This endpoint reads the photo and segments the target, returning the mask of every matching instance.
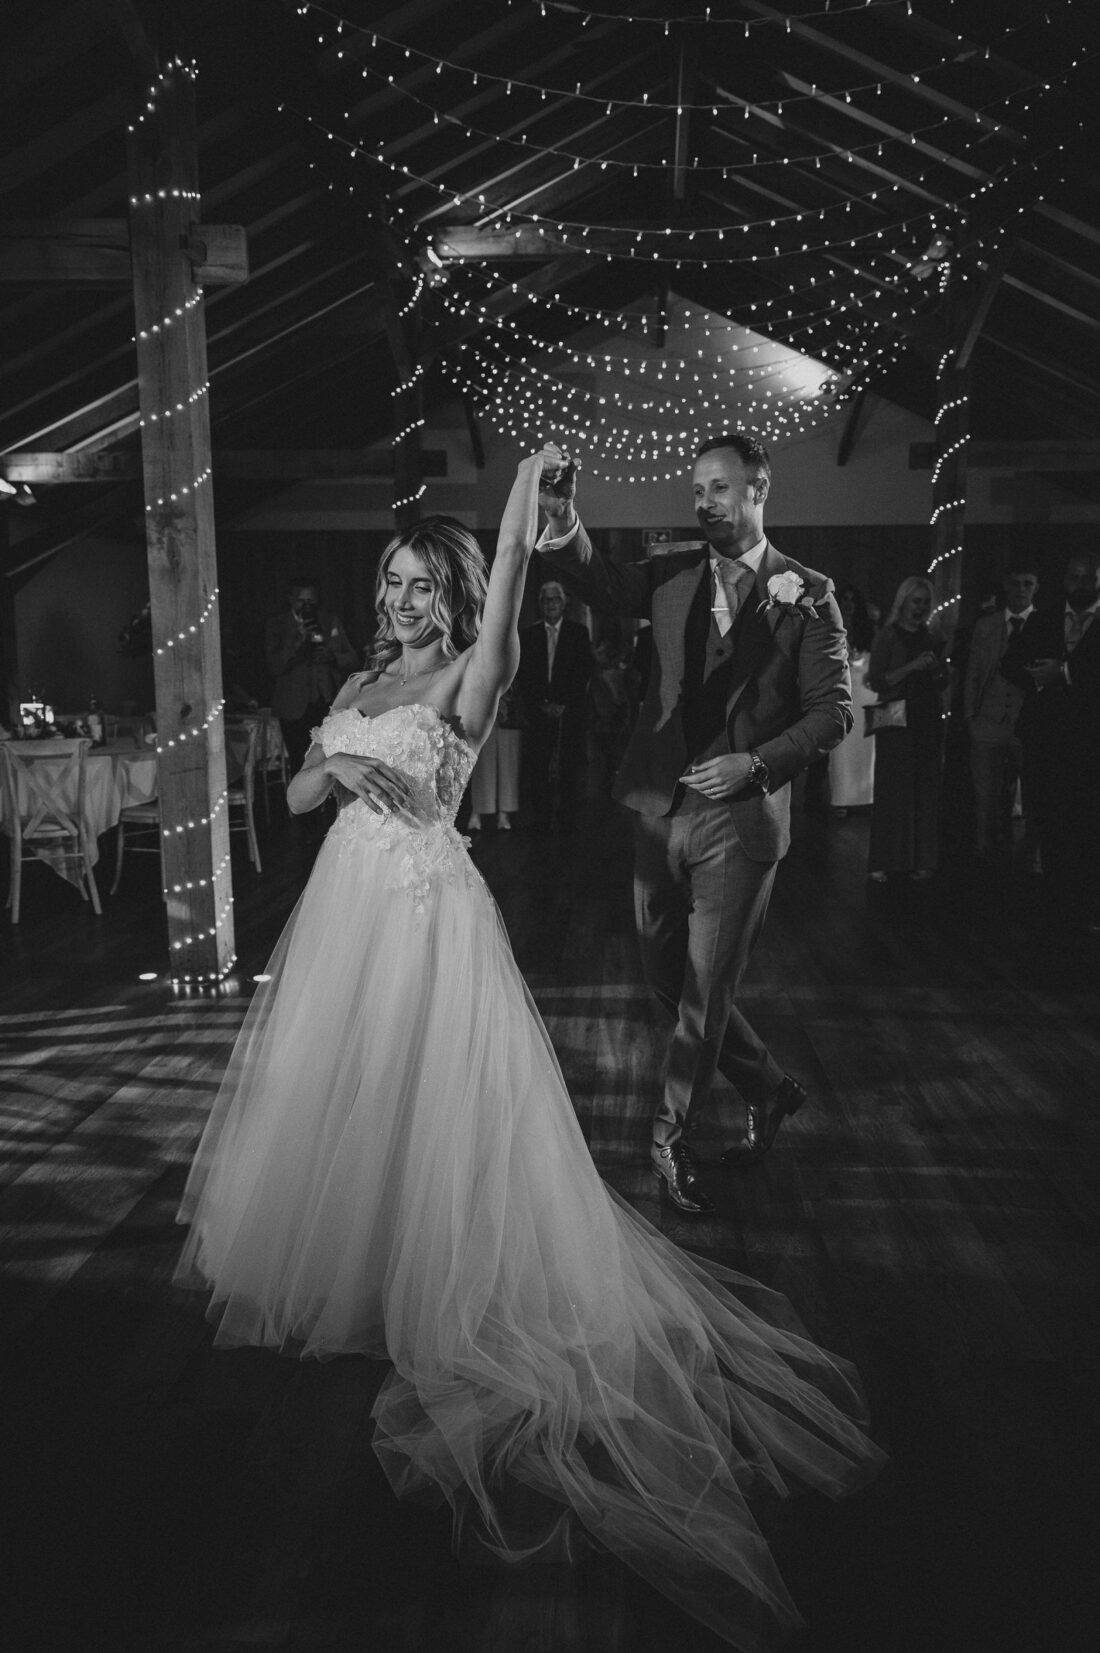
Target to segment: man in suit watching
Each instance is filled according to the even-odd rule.
[[[1004,582],[1005,606],[977,618],[971,638],[963,689],[963,712],[969,735],[974,808],[975,851],[981,859],[1010,845],[1012,800],[1021,771],[1022,748],[1015,727],[1027,693],[1034,691],[1030,683],[1010,682],[999,669],[1009,647],[1027,653],[1038,621],[1034,604],[1039,583],[1036,574],[1026,566],[1010,568]]]
[[[619,564],[595,551],[575,511],[575,468],[563,453],[563,471],[546,481],[539,497],[548,521],[539,549],[569,590],[598,610],[651,620],[654,656],[646,693],[613,793],[635,813],[635,914],[647,981],[674,1021],[663,1093],[653,1124],[652,1163],[667,1195],[680,1210],[694,1215],[715,1209],[698,1176],[688,1138],[710,1093],[716,1066],[746,1101],[746,1136],[723,1154],[724,1164],[750,1162],[768,1151],[782,1122],[806,1099],[802,1084],[781,1069],[737,1005],[738,990],[767,908],[778,862],[789,846],[790,780],[840,741],[853,722],[845,632],[830,580],[783,557],[767,540],[762,520],[772,474],[767,451],[757,439],[741,432],[713,437],[699,447],[693,470],[694,507],[706,541],[676,546],[642,563]]]
[[[1064,601],[1061,609],[1042,614],[1029,643],[1007,650],[1001,672],[1034,685],[1036,692],[1026,699],[1018,724],[1024,748],[1025,793],[1037,824],[1044,879],[1044,919],[1057,929],[1092,936],[1100,935],[1100,871],[1095,847],[1100,826],[1100,551],[1072,554],[1066,565],[1063,582]]]
[[[538,601],[541,619],[520,632],[521,657],[516,682],[527,717],[523,765],[533,810],[539,823],[570,826],[585,758],[585,720],[587,687],[594,667],[587,628],[565,618],[566,594],[558,580],[548,580],[540,588]]]

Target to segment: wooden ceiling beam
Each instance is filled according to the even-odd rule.
[[[829,55],[843,59],[882,83],[888,83],[927,104],[957,118],[965,120],[988,134],[994,134],[1019,148],[1027,146],[1025,137],[989,116],[939,91],[923,79],[918,81],[909,73],[857,49],[841,39],[830,35],[760,0],[743,0],[743,9],[756,16],[772,20]]]
[[[953,367],[957,370],[965,370],[968,365],[1006,271],[1014,243],[1011,237],[1006,237],[996,255],[987,268],[980,292],[967,320],[960,343],[955,351]]]
[[[1051,379],[1087,397],[1096,403],[1100,403],[1100,380],[1087,378],[1063,366],[1058,366],[1047,356],[1036,355],[1019,344],[986,331],[983,335],[983,342],[999,351],[1023,362],[1038,375],[1040,380]]]
[[[388,478],[394,475],[394,454],[391,444],[379,447],[308,450],[299,449],[213,450],[215,480],[278,480]],[[39,487],[70,484],[134,482],[142,478],[142,458],[137,446],[124,449],[68,452],[17,452],[0,455],[0,475],[10,482]],[[424,473],[436,477],[447,476],[448,460],[446,450],[429,450],[422,454]]]
[[[133,112],[133,100],[129,93],[114,92],[96,102],[83,107],[67,119],[51,125],[43,132],[21,147],[11,149],[0,160],[0,194],[39,180],[42,175],[108,134],[114,135],[124,129]]]
[[[55,374],[34,394],[18,402],[8,398],[3,409],[3,424],[10,430],[16,418],[90,373],[97,373],[119,360],[132,361],[132,340],[126,340],[93,358],[84,357],[70,373],[60,376]],[[219,346],[241,328],[253,325],[262,317],[283,307],[358,260],[349,258],[339,262],[327,263],[322,270],[261,305],[254,305],[243,315],[208,335],[209,343]],[[313,251],[313,244],[306,243],[253,270],[253,279],[264,277],[293,257],[304,256]],[[68,338],[64,333],[39,346],[12,365],[14,369],[22,361],[47,360],[52,353],[65,347]],[[20,435],[16,440],[23,446],[64,427],[64,419],[31,435]],[[234,289],[222,288],[207,295],[205,305],[208,316],[221,298],[230,294]],[[111,426],[103,439],[110,441],[125,433]],[[52,446],[66,446],[68,442],[55,436]],[[377,332],[376,317],[370,331]],[[6,374],[0,368],[0,382]],[[101,319],[105,312],[101,310],[96,313]],[[123,308],[129,308],[130,301],[125,301]]]
[[[958,173],[970,183],[985,182],[990,174],[924,138],[917,137],[873,112],[829,94],[787,73],[782,73],[780,77],[797,95],[813,99],[812,107],[817,107],[859,127],[863,131],[875,132],[882,141],[905,145],[905,152],[920,155]],[[944,198],[902,175],[885,171],[885,176],[916,195],[940,205],[947,204]],[[864,157],[852,151],[851,147],[830,139],[828,145],[841,157],[852,157],[852,163],[876,167]],[[826,141],[817,136],[816,141]]]
[[[1066,316],[1076,323],[1094,332],[1100,332],[1100,321],[1095,312],[1085,312],[1049,292],[1042,290],[1012,274],[1005,274],[1003,279],[1005,285]]]
[[[130,231],[126,219],[50,220],[0,222],[0,282],[27,284],[52,283],[78,283],[104,287],[131,284]],[[186,251],[191,259],[196,281],[207,286],[242,283],[249,279],[247,236],[243,227],[235,225],[198,225]]]
[[[1100,224],[1089,223],[1045,200],[1035,202],[1034,211],[1052,222],[1095,245],[1100,245]]]
[[[672,195],[675,203],[686,200],[689,147],[691,129],[692,105],[696,91],[697,77],[694,64],[683,42],[679,45],[675,86],[677,111],[675,125],[672,184]]]
[[[159,67],[158,53],[132,0],[108,0],[108,7],[117,29],[125,41],[135,62],[145,74],[157,73]]]
[[[31,27],[19,37],[17,51],[13,35],[8,37],[0,62],[0,103],[6,106],[18,94],[56,75],[101,40],[110,29],[112,20],[108,15],[110,0],[76,0],[61,13],[50,15],[46,20]]]
[[[17,438],[18,447],[36,446],[45,439],[51,447],[71,449],[77,446],[102,447],[122,439],[137,426],[137,380],[131,379],[96,400]],[[210,371],[213,378],[297,331],[300,327],[321,320],[341,306],[370,294],[373,283],[361,285],[286,325],[262,343],[216,362]],[[208,345],[217,348],[235,333],[254,324],[261,315],[279,310],[345,266],[328,264],[323,271],[273,299],[209,334]],[[104,356],[93,365],[102,368],[118,357],[129,356],[129,347],[122,346]],[[381,329],[381,320],[377,316],[369,334],[374,337]],[[30,408],[42,399],[41,395],[20,405]],[[265,275],[273,266],[262,266],[253,276]],[[219,294],[213,294],[209,303],[214,303]],[[350,259],[344,261],[347,266],[358,261]],[[20,411],[18,406],[4,414]],[[81,376],[73,374],[74,383]],[[296,251],[309,251],[308,246]]]
[[[482,313],[492,319],[506,316],[524,308],[532,297],[558,290],[570,282],[590,273],[596,266],[592,259],[572,253],[544,265],[517,283],[509,282],[484,301],[481,307]],[[485,322],[480,319],[450,323],[432,330],[426,341],[436,356],[483,331]]]
[[[969,467],[1058,473],[1063,472],[1100,473],[1100,439],[1064,439],[1058,440],[1008,441],[972,441],[969,445]],[[909,444],[909,469],[931,469],[937,455],[937,444],[933,442]]]

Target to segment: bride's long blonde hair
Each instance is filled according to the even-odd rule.
[[[478,634],[487,591],[487,564],[475,536],[458,519],[438,513],[424,518],[396,535],[387,546],[380,561],[376,582],[375,608],[378,619],[375,637],[368,651],[368,669],[381,670],[402,652],[385,602],[387,574],[394,555],[404,547],[412,552],[424,566],[434,585],[428,613],[440,632],[444,651],[451,659],[473,644]]]

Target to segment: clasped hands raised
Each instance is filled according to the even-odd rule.
[[[558,533],[566,531],[572,525],[576,487],[577,462],[570,456],[567,450],[552,442],[546,442],[537,457],[542,472],[539,489],[539,505]]]

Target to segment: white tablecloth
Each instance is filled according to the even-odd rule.
[[[829,753],[829,803],[835,807],[854,807],[869,806],[873,800],[875,740],[864,735],[864,706],[877,702],[877,695],[867,687],[865,679],[870,654],[862,653],[850,658],[854,720],[854,726],[842,742]]]
[[[92,860],[98,859],[97,837],[117,824],[122,808],[150,801],[157,793],[156,755],[151,745],[137,749],[129,738],[88,750],[86,762],[85,800],[85,821],[90,835]],[[24,782],[17,776],[17,795],[21,809],[28,805]],[[61,866],[53,852],[45,850],[39,853],[61,872]],[[43,741],[41,759],[36,752],[36,761],[48,761],[48,742]],[[70,808],[76,808],[75,785],[66,800]],[[6,801],[0,793],[0,825],[4,819]],[[57,759],[58,768],[63,760]]]

